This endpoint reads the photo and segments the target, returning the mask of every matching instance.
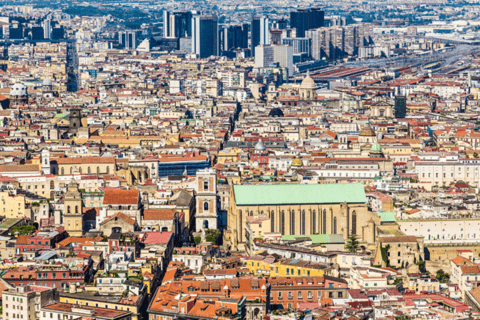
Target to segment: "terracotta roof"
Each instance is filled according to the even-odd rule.
[[[106,205],[134,205],[138,204],[139,198],[139,190],[107,190],[104,195],[103,204]]]
[[[178,211],[171,209],[145,209],[144,212],[143,220],[173,220],[173,219],[175,215]]]
[[[112,220],[121,219],[131,225],[135,225],[135,220],[120,212],[112,216],[108,217],[102,222],[101,221],[101,225],[103,225],[108,222]]]
[[[390,237],[386,236],[388,237],[382,237],[380,238],[382,242],[386,243],[397,242],[417,242],[417,240],[415,236],[396,236]]]

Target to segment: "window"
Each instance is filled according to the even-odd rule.
[[[302,292],[300,291],[298,291],[298,296],[297,294],[298,298],[298,299],[302,299]]]
[[[356,235],[357,233],[357,216],[356,211],[353,211],[352,214],[352,234]]]
[[[270,214],[271,222],[271,232],[275,232],[275,214],[273,210],[272,210]]]
[[[204,187],[203,185],[204,188],[203,189],[204,191],[208,191],[209,187],[208,182],[207,180],[204,180]]]
[[[209,204],[206,200],[204,203],[204,210],[207,211],[209,210]]]
[[[334,217],[333,226],[333,234],[337,234],[337,217]]]
[[[343,298],[343,292],[338,292],[338,298]]]
[[[322,234],[327,234],[326,225],[326,219],[327,213],[325,208],[323,211],[322,227],[323,231],[322,229]]]
[[[70,206],[67,206],[67,213],[71,213],[71,211]]]
[[[290,223],[291,227],[290,234],[294,235],[295,233],[295,212],[293,209],[290,214]]]
[[[302,227],[301,234],[304,235],[305,235],[305,222],[306,224],[305,219],[305,210],[302,210],[302,217],[301,215],[302,223]]]

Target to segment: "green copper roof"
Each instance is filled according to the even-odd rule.
[[[294,240],[297,238],[302,238],[306,237],[311,239],[313,244],[326,243],[344,243],[345,241],[343,235],[339,234],[314,234],[312,235],[286,235],[282,236],[282,240]]]
[[[382,150],[381,146],[376,140],[372,145],[370,150],[374,152],[381,152]]]
[[[396,218],[395,217],[394,212],[377,212],[377,215],[381,218],[381,222],[396,222]]]
[[[350,203],[366,203],[366,198],[364,188],[362,184],[358,183],[341,183],[337,184],[288,184],[266,185],[234,185],[234,191],[235,199],[237,205],[258,205],[313,204],[318,204],[341,203],[345,202]]]

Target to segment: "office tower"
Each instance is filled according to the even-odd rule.
[[[221,33],[222,51],[229,51],[240,48],[248,48],[248,32],[249,28],[248,24],[229,26],[222,29]]]
[[[317,8],[312,8],[308,9],[299,9],[298,11],[294,11],[290,12],[290,24],[291,28],[295,28],[297,32],[295,37],[304,37],[307,30],[319,28],[324,26],[324,12]]]
[[[164,27],[164,38],[174,38],[191,37],[192,29],[191,30],[192,16],[192,12],[173,12],[163,11]]]
[[[260,68],[275,67],[275,63],[280,67],[287,69],[288,74],[291,75],[294,69],[293,62],[293,47],[286,45],[260,45],[255,48],[255,67]]]
[[[31,40],[44,40],[44,31],[43,27],[36,25],[38,26],[33,26],[30,30],[29,35]]]
[[[259,45],[266,45],[270,43],[269,35],[269,21],[268,17],[256,15],[252,17],[251,28],[251,47],[252,53],[254,56],[256,51],[255,48]]]
[[[270,43],[273,44],[281,44],[282,40],[282,30],[277,29],[274,29],[270,30]]]
[[[406,96],[402,96],[399,95],[395,96],[395,103],[394,107],[395,111],[395,118],[405,118],[407,111]]]
[[[337,59],[347,56],[358,55],[359,49],[372,42],[370,36],[372,31],[369,24],[355,24],[353,25],[325,27],[306,31],[305,33],[306,37],[311,39],[311,51],[312,57],[316,60],[321,60],[322,58]]]
[[[50,39],[51,37],[52,29],[51,20],[47,19],[45,20],[44,20],[42,24],[43,28],[44,35],[44,39]]]
[[[255,68],[262,68],[271,67],[274,62],[274,47],[270,45],[259,45],[255,47]]]
[[[192,19],[192,52],[196,54],[201,58],[205,58],[211,56],[219,56],[219,40],[218,23],[218,19],[216,15],[195,15]]]
[[[305,54],[308,56],[312,55],[311,54],[311,39],[309,38],[286,38],[282,39],[282,44],[285,45],[292,46],[293,48],[293,54]]]
[[[65,38],[65,34],[63,26],[57,26],[52,29],[51,35],[51,39],[54,40],[58,40],[63,39]]]
[[[125,31],[119,33],[119,43],[126,49],[136,49],[138,45],[138,37],[137,31]]]

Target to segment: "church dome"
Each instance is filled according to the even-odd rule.
[[[294,167],[301,167],[303,166],[303,162],[301,158],[295,158],[292,162],[291,166]]]
[[[376,135],[374,129],[368,125],[364,127],[360,130],[360,132],[359,136],[374,136]]]
[[[266,148],[262,140],[260,138],[259,140],[255,146],[254,149],[257,151],[264,151]]]
[[[52,82],[50,78],[45,78],[43,81],[43,86],[52,86]]]
[[[380,144],[376,141],[372,144],[372,145],[370,149],[370,151],[375,152],[382,152],[382,148]]]
[[[315,89],[316,87],[315,81],[310,77],[309,73],[307,73],[307,75],[303,80],[300,86],[301,89]]]
[[[284,117],[284,113],[283,112],[280,108],[274,107],[276,108],[272,108],[269,113],[269,117]]]
[[[15,83],[12,87],[10,91],[10,96],[14,96],[19,97],[27,96],[27,87],[24,85],[20,83]]]

